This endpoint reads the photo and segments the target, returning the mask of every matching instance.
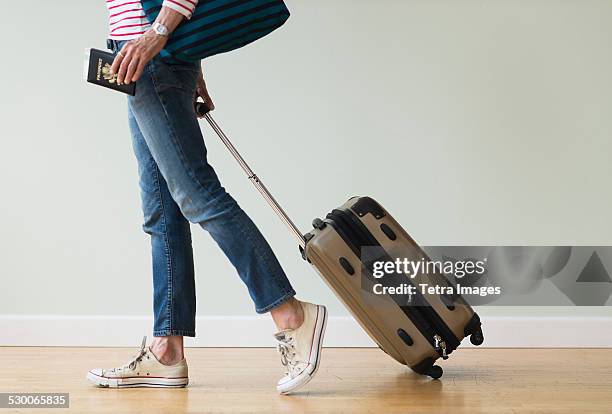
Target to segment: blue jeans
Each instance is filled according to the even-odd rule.
[[[207,152],[194,108],[194,97],[201,63],[167,64],[157,56],[147,66],[136,86],[136,95],[128,98],[129,124],[138,165],[144,222],[143,230],[151,236],[154,296],[154,336],[195,336],[195,323],[196,305],[193,256],[190,228],[190,222],[199,225],[209,233],[234,266],[249,292],[258,313],[264,313],[293,297],[295,292],[269,245],[254,223],[222,186],[213,168],[207,161]],[[113,50],[122,47],[123,42],[113,43]],[[214,280],[210,280],[210,286],[214,287]]]

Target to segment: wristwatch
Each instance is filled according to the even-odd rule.
[[[154,22],[152,26],[152,29],[157,35],[166,37],[169,33],[169,29],[164,25],[158,22]]]

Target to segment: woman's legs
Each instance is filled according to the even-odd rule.
[[[175,245],[176,249],[167,249],[165,243],[160,243],[160,254],[153,253],[155,257],[167,258],[169,266],[154,268],[154,281],[161,286],[158,290],[168,292],[171,298],[180,292],[187,295],[187,302],[194,305],[179,310],[175,308],[183,305],[181,301],[160,301],[156,309],[156,323],[162,315],[174,315],[168,321],[167,329],[156,328],[153,336],[194,335],[195,295],[192,285],[183,284],[183,289],[176,291],[168,281],[178,278],[184,281],[193,279],[193,266],[187,220],[200,225],[208,231],[234,265],[246,285],[259,313],[270,311],[279,329],[298,328],[303,318],[299,302],[291,299],[295,293],[267,242],[247,215],[221,185],[215,172],[207,161],[206,150],[193,107],[193,90],[199,69],[196,65],[190,66],[170,66],[159,60],[154,60],[138,84],[138,94],[129,101],[130,123],[134,137],[135,149],[143,175],[151,177],[148,181],[157,182],[156,191],[143,191],[143,206],[154,204],[158,210],[167,206],[174,220],[160,220],[159,226],[173,225],[175,233],[181,233],[183,242]],[[182,340],[169,338],[153,343],[153,350],[168,351],[157,356],[163,359],[167,352],[170,362],[183,355],[175,349],[182,346]],[[167,274],[171,264],[177,261],[182,263],[183,274]],[[162,231],[155,233],[148,226],[144,229],[155,238],[166,239]],[[160,198],[166,203],[145,201]],[[154,214],[161,219],[164,215],[161,210]],[[145,208],[145,223],[148,215]]]
[[[135,386],[133,378],[152,386],[183,386],[188,382],[186,362],[183,357],[183,336],[195,336],[195,287],[189,222],[198,224],[210,234],[234,266],[247,288],[258,313],[270,312],[279,329],[276,337],[284,348],[296,346],[283,360],[292,367],[289,377],[283,377],[281,393],[301,386],[313,376],[318,365],[322,335],[327,315],[324,307],[300,302],[294,299],[295,292],[266,240],[248,216],[222,186],[214,170],[207,161],[206,150],[193,105],[199,64],[169,65],[157,57],[150,62],[138,82],[136,96],[129,98],[129,116],[135,151],[139,166],[142,201],[145,220],[143,228],[151,237],[153,260],[154,302],[154,341],[150,348],[142,349],[135,363],[109,370],[96,369],[89,372],[88,377],[93,383],[103,386]],[[157,376],[148,378],[150,371],[142,369],[143,364],[155,371]]]
[[[143,136],[132,113],[128,109],[128,118],[134,151],[138,164],[139,182],[144,220],[143,229],[151,238],[154,295],[154,340],[151,346],[153,352],[161,362],[171,365],[183,359],[183,335],[195,336],[195,314],[196,304],[193,257],[189,222],[183,216],[179,208],[172,198],[166,183],[149,151]]]
[[[151,350],[163,364],[173,365],[184,358],[183,339],[177,332],[191,336],[195,335],[195,290],[193,285],[194,273],[191,239],[188,221],[184,218],[178,206],[171,197],[165,181],[152,157],[132,112],[129,110],[129,123],[132,135],[133,148],[138,162],[139,180],[144,218],[143,230],[151,236],[154,280],[154,308],[155,312],[154,339],[151,345]],[[291,298],[270,311],[272,317],[279,330],[299,328],[303,320],[303,312],[298,301]],[[181,299],[176,304],[166,298],[174,296],[167,281],[178,278],[182,287]],[[178,306],[183,307],[173,312],[181,316],[177,322],[163,317]],[[181,324],[177,329],[176,323]]]
[[[138,83],[136,96],[129,98],[129,108],[142,135],[149,151],[167,185],[170,195],[185,218],[207,230],[226,255],[247,287],[258,313],[265,313],[294,296],[295,292],[265,238],[247,215],[221,185],[215,171],[208,162],[206,149],[193,105],[197,77],[199,73],[199,64],[170,65],[155,57],[148,65],[145,72]]]

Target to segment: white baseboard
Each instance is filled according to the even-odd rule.
[[[151,332],[152,319],[144,316],[89,316],[27,315],[0,315],[0,346],[137,346],[141,336]],[[486,347],[612,347],[612,317],[490,317],[483,320]],[[204,316],[197,318],[197,337],[186,339],[186,346],[205,347],[265,347],[274,346],[273,333],[275,328],[268,316]],[[351,317],[330,317],[324,343],[328,347],[370,347],[375,345]],[[464,346],[471,346],[466,339]]]

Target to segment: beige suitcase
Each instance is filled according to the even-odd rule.
[[[433,364],[439,358],[447,359],[465,337],[470,336],[472,344],[479,345],[484,341],[479,317],[460,296],[444,296],[436,294],[422,294],[420,289],[415,289],[414,295],[374,295],[372,287],[377,284],[395,287],[403,284],[417,287],[422,284],[446,286],[450,282],[440,274],[417,274],[413,279],[401,273],[390,278],[388,274],[378,280],[372,276],[372,265],[374,261],[393,261],[405,258],[412,261],[427,260],[427,256],[417,244],[384,208],[370,197],[354,197],[327,215],[324,220],[317,219],[313,221],[314,230],[305,235],[307,242],[304,249],[304,257],[308,259],[365,330],[380,348],[399,362],[407,365],[416,372],[436,378],[442,376],[442,368]]]
[[[314,219],[312,231],[304,235],[291,220],[246,163],[203,105],[199,105],[197,109],[205,118],[247,174],[249,178],[297,239],[304,259],[311,263],[364,329],[380,348],[399,362],[408,366],[417,373],[437,378],[442,375],[442,368],[434,363],[439,358],[446,359],[468,335],[473,345],[480,345],[484,340],[479,317],[461,296],[445,296],[434,294],[422,294],[418,288],[413,295],[384,295],[374,293],[373,288],[377,283],[386,286],[412,285],[417,286],[421,283],[444,285],[450,283],[442,275],[418,274],[413,279],[404,274],[374,278],[372,267],[375,261],[392,261],[399,258],[418,261],[427,257],[420,247],[383,207],[370,197],[354,197],[327,215],[325,219]]]

